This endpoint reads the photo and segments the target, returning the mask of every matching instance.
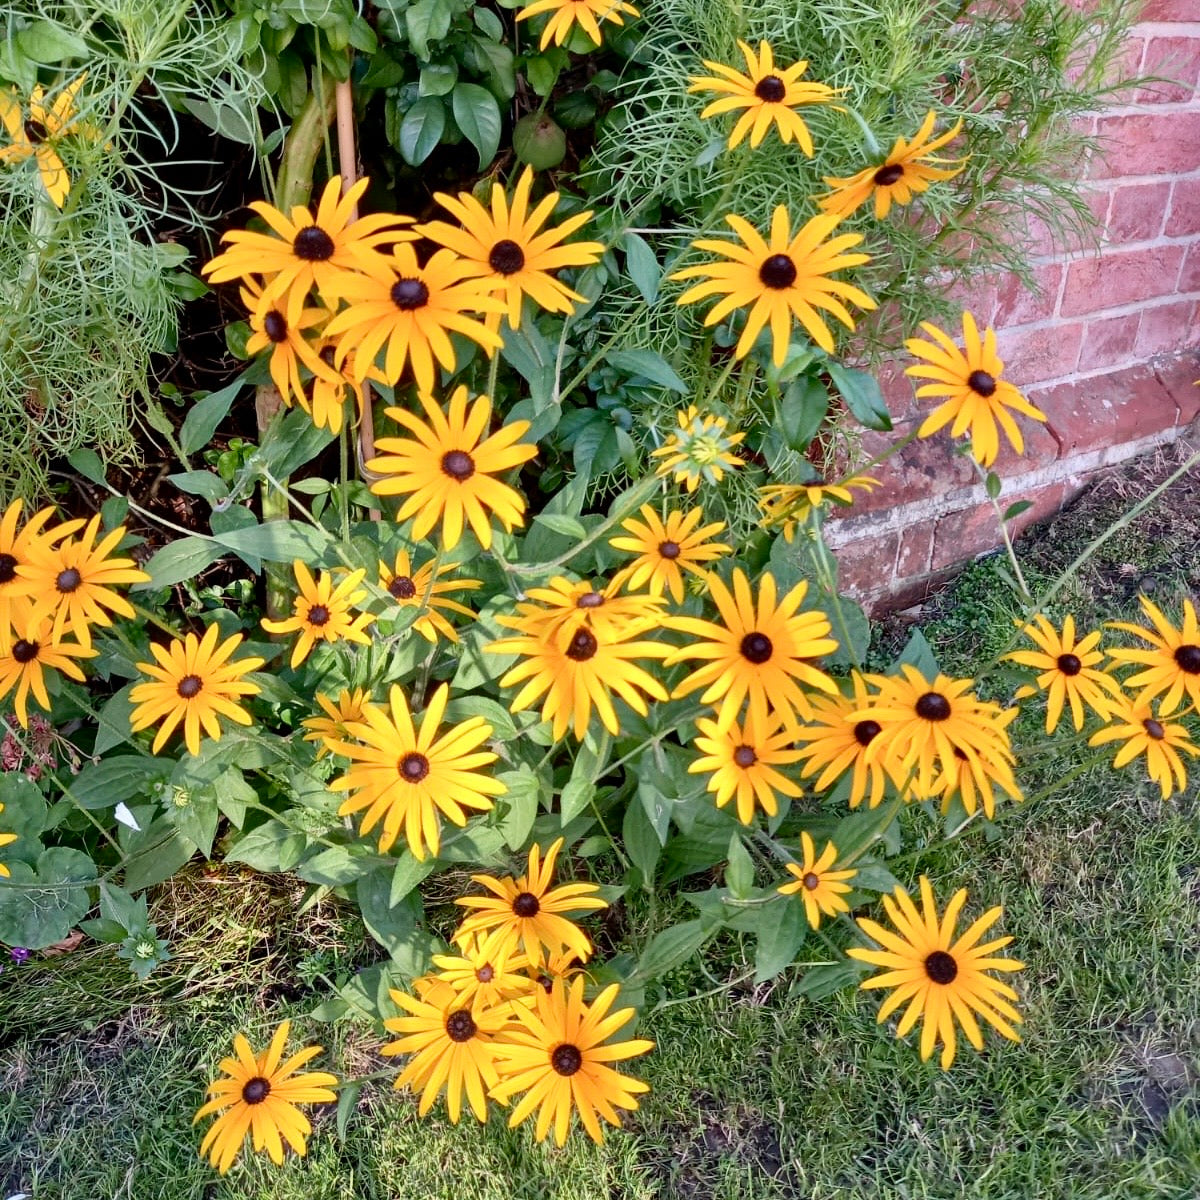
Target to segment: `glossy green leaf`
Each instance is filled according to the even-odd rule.
[[[502,115],[496,99],[488,90],[476,84],[461,83],[455,87],[451,99],[452,109],[455,120],[464,135],[478,151],[480,171],[486,168],[495,156],[499,146],[502,128]]]
[[[426,160],[439,143],[446,127],[446,112],[440,97],[420,97],[406,112],[399,128],[397,149],[406,162],[416,167]]]

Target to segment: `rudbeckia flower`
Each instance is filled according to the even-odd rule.
[[[598,46],[604,40],[599,22],[610,22],[620,26],[624,25],[623,15],[635,17],[640,15],[639,10],[622,0],[535,0],[518,13],[517,20],[523,20],[547,13],[553,14],[541,34],[540,49],[545,50],[552,41],[559,47],[563,44],[575,26],[581,27]]]
[[[701,415],[694,404],[677,413],[677,426],[661,447],[653,451],[650,458],[663,458],[656,471],[657,476],[672,476],[675,482],[684,484],[688,492],[694,492],[702,481],[712,484],[722,482],[725,469],[736,469],[745,465],[734,449],[746,437],[745,432],[729,434],[725,418],[709,413]]]
[[[802,863],[786,863],[786,869],[796,880],[779,886],[776,891],[785,895],[798,895],[803,902],[807,921],[812,930],[819,929],[821,914],[832,918],[841,912],[849,912],[849,906],[843,897],[853,889],[847,881],[857,875],[854,869],[833,870],[838,854],[837,847],[830,840],[818,858],[813,839],[809,833],[801,832]]]
[[[334,586],[333,575],[326,573],[316,580],[302,560],[294,560],[293,567],[299,593],[294,600],[292,616],[282,620],[262,619],[261,624],[266,631],[278,635],[294,632],[299,633],[289,664],[294,669],[304,661],[317,643],[344,640],[368,646],[371,640],[365,628],[376,619],[370,614],[352,615],[352,608],[366,599],[369,593],[359,587],[365,575],[364,569],[351,572]]]
[[[1116,741],[1125,741],[1112,762],[1113,769],[1121,769],[1140,755],[1145,755],[1147,774],[1159,785],[1164,801],[1176,790],[1183,791],[1187,784],[1186,768],[1180,752],[1191,757],[1200,756],[1200,751],[1191,741],[1186,726],[1166,720],[1161,710],[1156,714],[1148,700],[1139,697],[1116,707],[1108,726],[1089,737],[1089,747]]]
[[[305,386],[299,367],[304,366],[315,379],[320,377],[327,385],[340,384],[343,378],[330,364],[323,360],[304,334],[328,321],[328,311],[319,307],[305,308],[303,295],[295,291],[289,293],[286,309],[282,298],[264,296],[260,285],[253,281],[241,290],[241,298],[248,311],[251,334],[246,344],[246,354],[252,357],[269,350],[268,368],[273,383],[285,405],[297,404],[308,409]]]
[[[880,484],[876,478],[863,475],[853,475],[837,483],[828,483],[819,479],[804,484],[786,485],[767,485],[759,489],[759,503],[764,528],[779,528],[786,542],[791,543],[794,539],[797,528],[806,521],[811,513],[832,503],[844,506],[853,505],[853,490],[869,491]]]
[[[639,555],[634,561],[617,572],[612,582],[634,589],[646,587],[652,595],[660,596],[667,590],[676,604],[682,603],[684,596],[684,571],[700,581],[704,579],[708,564],[731,551],[731,546],[710,540],[725,530],[723,521],[702,525],[703,512],[697,505],[686,512],[671,511],[662,519],[651,505],[644,505],[639,512],[640,520],[631,517],[621,523],[626,535],[610,538],[609,544],[619,550]]]
[[[578,629],[586,628],[606,640],[619,640],[631,632],[645,631],[659,621],[661,607],[666,603],[664,597],[637,593],[621,594],[619,581],[614,580],[597,590],[590,581],[573,581],[563,576],[555,576],[544,586],[529,586],[524,591],[525,600],[517,602],[517,616],[504,622],[521,633],[566,647]]]
[[[0,832],[0,848],[10,845],[18,840],[18,835],[12,833]],[[8,867],[4,864],[0,862],[0,877],[10,877],[11,873]],[[0,812],[4,811],[4,805],[0,802]]]
[[[925,192],[933,182],[951,179],[962,171],[965,160],[948,160],[935,157],[934,152],[957,137],[964,125],[961,119],[948,131],[936,138],[931,137],[937,114],[930,110],[912,142],[900,136],[882,163],[873,163],[849,178],[823,177],[823,182],[835,191],[816,199],[819,206],[825,212],[843,218],[852,214],[873,195],[875,219],[884,219],[892,204],[907,205],[915,195]]]
[[[787,207],[779,204],[773,212],[769,243],[742,217],[731,214],[725,218],[743,243],[703,238],[692,243],[696,249],[723,256],[731,261],[690,267],[672,274],[671,279],[704,278],[708,281],[690,287],[676,301],[680,306],[718,295],[723,297],[703,319],[706,326],[717,324],[738,308],[749,308],[746,323],[735,350],[735,357],[746,357],[763,327],[769,323],[772,335],[774,365],[783,366],[791,339],[793,318],[797,318],[814,342],[828,353],[834,353],[834,342],[820,310],[830,313],[852,332],[855,322],[843,301],[849,301],[868,311],[876,307],[875,301],[859,288],[830,277],[833,272],[869,262],[870,255],[845,252],[863,240],[861,234],[842,234],[831,238],[840,218],[823,214],[810,219],[793,238]]]
[[[1170,714],[1178,708],[1186,693],[1195,709],[1200,714],[1200,629],[1195,608],[1189,599],[1183,600],[1183,621],[1178,630],[1153,602],[1142,595],[1139,599],[1143,610],[1153,626],[1153,631],[1128,622],[1110,622],[1112,627],[1126,631],[1151,644],[1154,649],[1124,648],[1107,651],[1111,659],[1122,665],[1140,665],[1144,669],[1124,681],[1128,687],[1140,689],[1139,700],[1148,701],[1162,694],[1160,712]]]
[[[317,761],[334,752],[336,745],[351,738],[350,724],[364,721],[366,708],[372,703],[370,693],[364,688],[356,688],[352,691],[343,688],[335,701],[318,691],[314,697],[325,715],[306,718],[300,724],[310,732],[304,734],[303,740],[318,743],[316,757]]]
[[[952,422],[951,436],[957,437],[970,430],[973,456],[984,468],[993,464],[999,452],[998,423],[1019,455],[1024,449],[1022,434],[1008,409],[1044,423],[1046,415],[1027,401],[1014,385],[1000,378],[1004,366],[996,351],[996,334],[989,326],[981,337],[972,313],[963,312],[964,350],[960,350],[946,333],[926,321],[920,327],[932,340],[907,339],[904,346],[922,363],[906,368],[905,373],[913,378],[932,380],[916,389],[916,396],[948,398],[929,414],[918,429],[918,436],[926,438]]]
[[[951,800],[957,795],[965,812],[972,817],[981,806],[986,818],[990,819],[994,816],[997,792],[1002,791],[1018,804],[1024,798],[1013,777],[1010,761],[1002,757],[991,758],[985,751],[974,764],[957,745],[953,750],[954,766],[943,770],[942,774],[934,783],[930,797],[920,793],[911,784],[908,798],[923,800],[940,796],[942,814],[948,814]],[[1017,717],[1018,709],[1006,709],[997,720],[1004,729]]]
[[[457,564],[434,558],[426,561],[418,568],[414,569],[408,550],[400,548],[390,569],[385,562],[379,561],[379,584],[402,610],[416,609],[419,614],[409,627],[430,643],[435,643],[439,634],[452,642],[458,642],[458,634],[446,614],[456,613],[473,620],[475,614],[470,608],[449,597],[452,593],[474,591],[484,586],[480,580],[457,578],[444,579],[440,577],[456,570]]]
[[[22,568],[52,549],[57,542],[83,526],[84,522],[77,519],[46,529],[47,523],[56,516],[54,508],[46,507],[33,514],[24,525],[19,525],[24,502],[19,498],[12,501],[0,516],[0,647],[8,643],[12,625],[22,619],[32,602],[27,599],[32,585],[22,573]]]
[[[717,75],[692,78],[688,92],[713,91],[726,94],[707,105],[700,114],[702,119],[745,108],[731,132],[727,147],[734,148],[749,134],[751,148],[759,146],[771,124],[775,125],[783,142],[796,141],[807,156],[812,157],[815,150],[807,125],[794,109],[802,105],[829,103],[837,94],[836,90],[822,83],[800,80],[809,65],[804,59],[785,69],[776,68],[771,45],[763,40],[757,56],[749,45],[739,39],[737,43],[747,63],[747,74],[717,62],[703,60],[703,65]]]
[[[0,700],[15,687],[14,710],[22,728],[29,728],[27,701],[30,690],[43,709],[50,712],[51,704],[46,687],[45,670],[57,670],[72,679],[82,682],[85,675],[73,659],[97,657],[96,649],[62,641],[49,618],[28,609],[18,620],[9,645],[0,647]]]
[[[59,90],[49,103],[42,85],[36,83],[31,94],[26,117],[17,93],[12,89],[0,93],[0,122],[11,140],[9,145],[0,146],[0,163],[18,163],[31,158],[35,160],[42,183],[48,196],[58,209],[62,209],[70,191],[71,180],[57,148],[62,139],[74,134],[91,132],[89,128],[78,123],[76,115],[75,98],[84,81],[82,74]]]
[[[468,935],[463,938],[459,954],[435,954],[430,957],[437,972],[436,979],[453,987],[462,1005],[474,1009],[492,1009],[506,1002],[531,995],[534,983],[526,972],[530,960],[522,953],[504,952],[503,938]]]

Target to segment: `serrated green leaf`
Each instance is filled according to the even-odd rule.
[[[634,801],[626,807],[621,836],[625,849],[634,865],[641,874],[644,887],[648,890],[653,890],[654,873],[662,850],[662,845],[658,834],[646,814],[642,804]],[[602,839],[606,845],[608,839]]]

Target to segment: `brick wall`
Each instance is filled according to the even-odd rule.
[[[1022,420],[1027,443],[1024,456],[1003,452],[995,468],[1004,480],[1001,507],[1023,498],[1034,505],[1012,523],[1018,529],[1054,514],[1099,469],[1176,438],[1200,411],[1200,354],[1191,351],[1200,344],[1200,0],[1149,0],[1129,40],[1126,68],[1130,74],[1164,76],[1173,82],[1145,86],[1090,121],[1102,152],[1090,165],[1082,188],[1103,227],[1100,246],[1063,250],[1042,231],[1033,231],[1034,266],[1042,294],[1033,296],[1014,279],[974,288],[963,304],[996,328],[1008,377],[1050,418],[1044,428]],[[843,589],[875,608],[908,602],[957,566],[1001,544],[994,512],[969,461],[953,455],[947,434],[912,444],[874,473],[885,486],[829,523],[829,539],[840,560]],[[897,425],[894,436],[867,441],[870,454],[912,429],[932,403],[915,401],[911,384],[898,368],[885,374],[884,388]]]

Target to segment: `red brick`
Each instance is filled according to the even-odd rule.
[[[1015,477],[1052,464],[1060,457],[1060,445],[1047,423],[1037,421],[1020,414],[1013,415],[1022,435],[1023,447],[1019,453],[1009,442],[1006,436],[1001,432],[999,453],[991,469],[1004,478]]]
[[[1007,276],[1000,285],[992,324],[998,329],[1029,322],[1046,319],[1055,315],[1064,265],[1058,262],[1039,265],[1034,268],[1034,278],[1038,290],[1032,291],[1015,276]]]
[[[1170,181],[1121,186],[1114,191],[1106,223],[1105,236],[1108,243],[1115,243],[1150,240],[1159,236],[1163,227],[1172,185]]]
[[[1133,313],[1116,317],[1095,319],[1088,322],[1087,328],[1078,366],[1080,371],[1123,364],[1132,359],[1139,328],[1139,313]]]
[[[1196,166],[1196,146],[1200,144],[1200,110],[1166,112],[1101,117],[1097,124],[1097,135],[1100,140],[1100,155],[1090,164],[1089,175],[1093,178],[1114,178],[1139,175],[1177,175],[1193,171]]]
[[[1200,389],[1194,382],[1200,378],[1200,349],[1192,349],[1170,359],[1160,360],[1155,363],[1155,372],[1159,382],[1174,400],[1178,410],[1178,423],[1182,426],[1189,425],[1200,416]]]
[[[902,421],[909,416],[913,406],[914,384],[904,373],[904,364],[897,362],[889,362],[874,371],[886,405],[894,423]]]
[[[1076,369],[1085,326],[1080,322],[1061,322],[1050,326],[1032,327],[1024,326],[998,331],[998,350],[1005,364],[1004,376],[1019,387],[1072,374]]]
[[[1159,433],[1174,426],[1177,418],[1177,406],[1170,393],[1162,386],[1151,367],[1140,365],[1082,381],[1042,389],[1028,398],[1047,414],[1050,428],[1061,444],[1063,457],[1122,444]]]
[[[963,310],[969,310],[981,327],[994,323],[996,306],[1000,289],[1008,284],[1009,276],[1005,276],[1003,282],[997,283],[992,279],[979,276],[974,278],[956,280],[946,293],[946,299]]]
[[[880,481],[881,486],[867,495],[856,494],[853,512],[856,516],[942,495],[953,490],[968,487],[975,481],[975,473],[968,460],[950,452],[946,441],[939,436],[912,441],[883,462],[871,468],[868,473]],[[892,433],[884,435],[869,433],[863,436],[862,447],[865,454],[873,456],[912,431],[919,421],[913,420],[898,424]]]
[[[1034,259],[1098,248],[1106,222],[1110,193],[1103,185],[1089,183],[1081,186],[1080,195],[1091,212],[1094,224],[1092,228],[1079,231],[1069,226],[1059,233],[1036,216],[1027,217],[1024,230],[1014,231],[1015,239],[1024,247],[1029,258]]]
[[[1059,511],[1067,497],[1067,486],[1065,482],[1058,482],[1041,488],[1027,495],[1008,497],[1001,501],[1002,510],[1021,499],[1027,499],[1033,502],[1032,507],[1015,517],[1007,524],[1014,535],[1019,534],[1032,525],[1043,522]]]
[[[1181,300],[1143,309],[1140,315],[1140,325],[1135,346],[1135,355],[1140,359],[1161,353],[1177,351],[1200,342],[1200,331],[1194,324],[1195,301]]]
[[[934,536],[931,570],[936,571],[964,563],[977,556],[1002,546],[1003,542],[999,517],[991,503],[985,501],[973,507],[945,515],[938,520]],[[1066,486],[1059,481],[1022,496],[1015,494],[1000,501],[1001,511],[1022,499],[1032,500],[1032,506],[1009,523],[1010,531],[1017,533],[1037,522],[1045,520],[1060,509],[1066,495]]]
[[[895,570],[896,581],[908,580],[922,577],[929,572],[935,526],[932,521],[925,521],[906,528],[901,534]]]
[[[1176,291],[1181,294],[1200,291],[1200,240],[1190,243],[1181,271],[1178,281]]]
[[[1104,82],[1115,83],[1136,77],[1140,74],[1140,68],[1147,40],[1132,34],[1121,48],[1105,77]],[[1068,62],[1064,72],[1067,79],[1075,84],[1091,65],[1094,52],[1090,45],[1084,44]]]
[[[1200,176],[1175,180],[1170,205],[1170,209],[1164,232],[1167,236],[1176,237],[1200,233]]]
[[[1143,22],[1193,22],[1197,20],[1195,0],[1148,0],[1139,15],[1139,20]]]
[[[887,590],[891,585],[899,541],[899,533],[889,534],[856,540],[834,552],[838,563],[838,590],[855,597],[876,595]]]
[[[1070,263],[1060,311],[1065,316],[1080,315],[1173,293],[1185,250],[1179,244],[1167,244],[1140,249],[1106,252],[1101,256],[1078,260]]]
[[[1140,74],[1158,76],[1167,82],[1157,82],[1138,90],[1134,97],[1134,103],[1150,103],[1185,102],[1192,98],[1200,73],[1200,37],[1169,36],[1151,38],[1147,45]],[[1193,17],[1200,16],[1200,10]]]

